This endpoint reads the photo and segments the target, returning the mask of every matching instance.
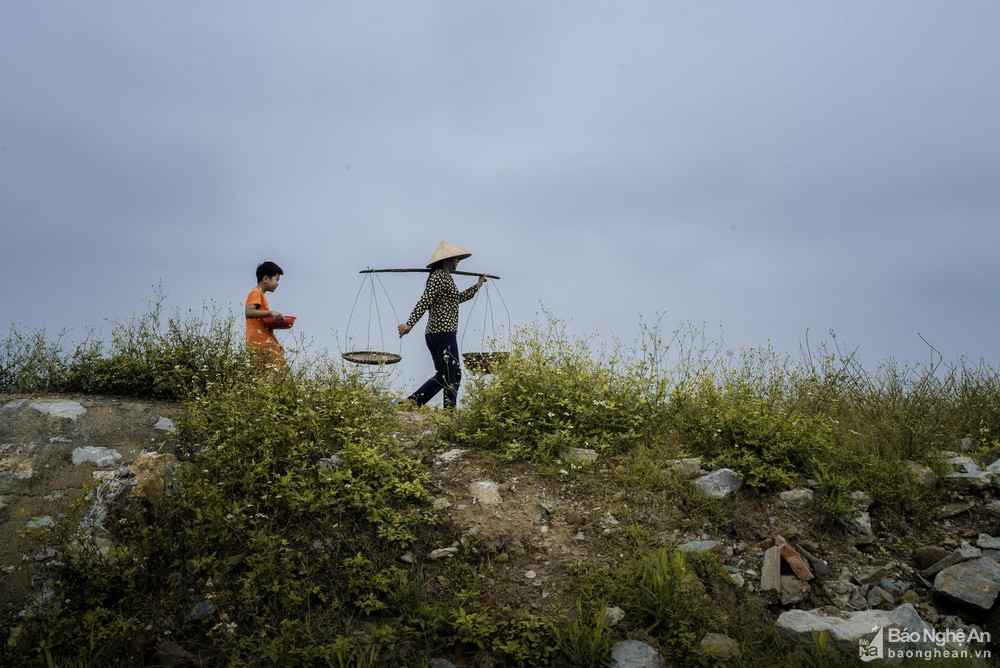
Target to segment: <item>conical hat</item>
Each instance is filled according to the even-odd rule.
[[[471,253],[443,239],[427,264],[427,267],[431,267],[435,263],[448,258],[456,258],[459,260],[465,259],[471,256]]]

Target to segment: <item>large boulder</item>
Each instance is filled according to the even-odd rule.
[[[945,597],[955,601],[988,611],[992,608],[1000,591],[1000,565],[992,559],[984,557],[966,561],[941,570],[934,579],[934,590]]]
[[[727,498],[741,488],[743,484],[743,480],[733,471],[727,468],[722,468],[698,478],[693,482],[708,495],[717,498]]]
[[[906,645],[908,649],[933,650],[933,642],[925,641],[925,631],[933,634],[934,628],[921,618],[914,607],[908,603],[891,610],[868,610],[845,612],[832,607],[819,608],[810,611],[800,610],[786,611],[779,616],[775,626],[780,633],[794,642],[805,647],[813,647],[812,632],[826,631],[829,645],[839,651],[852,654],[856,656],[862,640],[870,640],[876,629],[898,629],[909,634],[918,633],[919,641]]]

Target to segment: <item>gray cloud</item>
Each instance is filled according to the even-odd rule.
[[[795,353],[807,329],[816,335],[831,326],[873,361],[889,356],[920,359],[927,353],[918,331],[949,355],[964,351],[995,362],[997,321],[990,309],[1000,172],[1000,87],[993,33],[1000,10],[988,1],[951,6],[906,3],[623,3],[569,1],[545,3],[160,3],[19,3],[6,8],[0,36],[0,180],[1,260],[18,277],[7,306],[23,321],[56,329],[93,323],[139,311],[161,278],[175,304],[186,308],[210,298],[239,309],[258,261],[275,258],[287,272],[274,304],[301,317],[302,331],[333,347],[344,330],[365,266],[421,266],[442,237],[475,251],[465,267],[502,274],[499,287],[516,324],[535,317],[541,302],[580,331],[633,336],[640,314],[663,313],[666,325],[688,321],[722,331],[733,346],[767,342]],[[420,278],[399,275],[384,278],[395,308],[403,318],[420,293]],[[429,370],[420,340],[403,341],[409,376]],[[87,297],[65,300],[66,290],[81,285]]]

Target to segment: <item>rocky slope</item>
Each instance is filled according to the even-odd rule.
[[[1000,634],[1000,522],[1000,501],[994,500],[1000,467],[955,453],[942,453],[954,466],[956,474],[942,481],[914,464],[911,474],[948,490],[948,502],[939,509],[937,524],[916,531],[902,518],[882,513],[863,489],[855,492],[853,524],[847,532],[824,522],[813,482],[772,496],[741,491],[739,479],[727,471],[704,471],[698,459],[672,461],[662,474],[678,478],[720,501],[723,521],[684,516],[683,502],[640,490],[617,489],[609,474],[616,462],[594,461],[595,452],[567,451],[562,474],[542,477],[531,465],[499,465],[491,455],[462,444],[446,444],[429,459],[434,507],[441,517],[440,543],[426,554],[403,554],[403,560],[423,563],[436,586],[447,587],[446,569],[433,566],[459,557],[477,565],[485,592],[495,603],[546,611],[554,606],[573,607],[575,568],[588,563],[608,563],[624,557],[625,533],[637,531],[685,551],[714,551],[728,570],[741,601],[764,609],[783,634],[810,645],[812,629],[827,629],[833,643],[852,653],[900,648],[994,651]],[[32,576],[54,553],[22,536],[31,525],[61,521],[67,503],[100,486],[85,503],[100,507],[99,494],[140,493],[145,480],[161,478],[179,447],[171,425],[183,412],[176,404],[88,397],[8,397],[0,397],[0,534],[3,607],[18,606],[31,589]],[[400,413],[397,437],[415,450],[433,439],[431,424],[422,413]],[[705,640],[726,655],[739,653],[732,639],[709,634]],[[921,634],[905,643],[875,631],[892,627]],[[610,601],[609,622],[622,611]],[[99,531],[99,514],[90,530]]]

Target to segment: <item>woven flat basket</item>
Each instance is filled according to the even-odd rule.
[[[342,353],[342,357],[347,360],[354,363],[372,365],[386,365],[395,364],[401,361],[402,357],[398,354],[388,352],[372,351],[351,351]]]

